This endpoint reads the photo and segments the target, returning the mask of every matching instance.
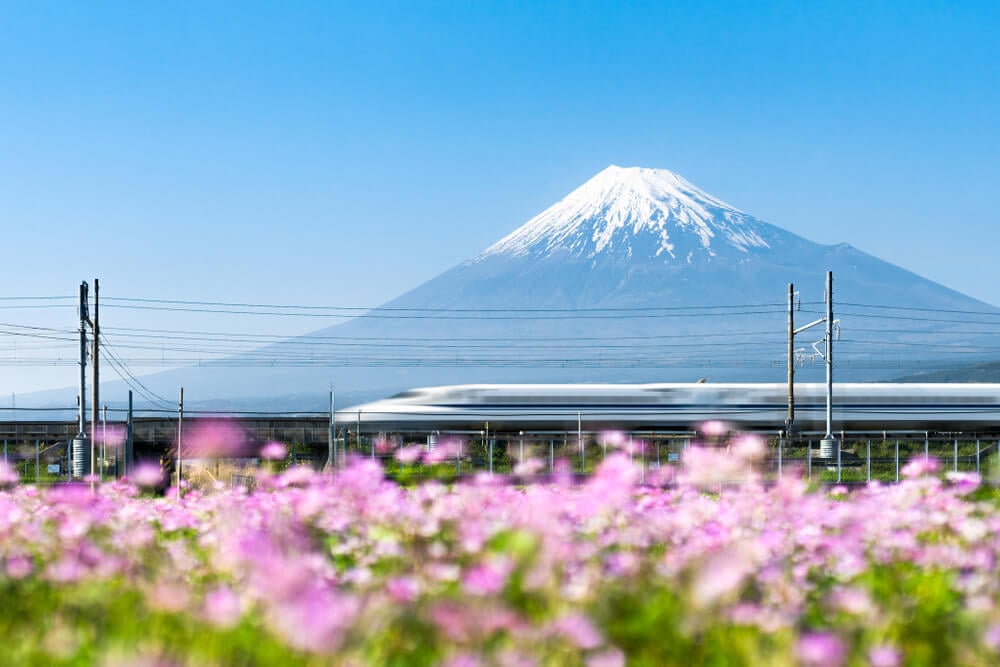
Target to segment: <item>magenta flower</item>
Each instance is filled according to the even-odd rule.
[[[396,450],[394,458],[401,463],[406,464],[412,464],[416,462],[420,459],[424,449],[420,444],[413,444]]]
[[[920,456],[912,459],[900,469],[901,477],[909,479],[915,479],[936,473],[941,468],[938,460],[932,457],[926,457]]]
[[[586,661],[586,667],[625,667],[626,662],[623,652],[618,649],[607,649],[587,656]]]
[[[213,625],[222,629],[233,627],[238,621],[242,614],[240,601],[233,591],[228,586],[219,586],[206,594],[203,609],[203,614],[206,620]]]
[[[802,636],[799,640],[797,646],[797,656],[801,664],[810,667],[838,667],[844,663],[846,656],[846,649],[843,641],[835,635],[830,633],[810,633]]]
[[[0,487],[8,487],[17,484],[19,477],[16,470],[6,462],[0,460]]]
[[[900,652],[895,648],[888,646],[875,646],[870,649],[868,653],[869,664],[873,667],[899,667],[902,663],[902,658]]]
[[[163,479],[163,472],[159,465],[148,462],[137,464],[130,477],[132,482],[141,487],[154,487],[160,484]]]
[[[468,594],[476,596],[484,596],[496,594],[503,588],[506,582],[508,569],[492,563],[475,566],[468,570],[462,580],[463,588]]]
[[[398,602],[407,603],[414,601],[420,593],[420,585],[418,581],[412,577],[403,576],[405,577],[395,577],[389,580],[386,584],[386,589],[392,599]]]
[[[594,649],[603,643],[603,638],[588,618],[580,614],[572,614],[563,617],[554,622],[551,627],[554,632],[564,637],[579,649],[586,650]]]
[[[183,445],[183,450],[185,457],[229,457],[243,455],[247,444],[247,436],[242,427],[232,420],[220,419],[202,422],[197,422],[190,432],[185,434]]]
[[[287,451],[286,446],[280,442],[270,441],[263,446],[260,451],[260,456],[265,459],[272,460],[280,460],[285,458]]]

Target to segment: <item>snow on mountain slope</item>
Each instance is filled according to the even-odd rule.
[[[924,322],[917,316],[892,319],[891,331],[885,331],[877,304],[908,308],[987,311],[996,309],[846,244],[820,245],[740,211],[665,169],[608,167],[558,202],[479,254],[354,320],[226,359],[142,378],[153,390],[167,397],[184,385],[189,397],[229,400],[233,405],[268,407],[280,396],[311,397],[320,406],[330,382],[337,383],[339,397],[354,396],[357,401],[419,385],[508,382],[626,382],[689,381],[708,376],[713,381],[781,381],[785,375],[786,284],[794,283],[807,307],[800,318],[817,318],[822,302],[825,271],[834,271],[835,311],[846,337],[838,346],[838,380],[864,381],[894,377],[911,368],[933,369],[955,364],[955,345],[989,349],[947,322]],[[799,371],[802,380],[822,378],[822,365],[812,363]],[[261,367],[261,358],[279,360],[275,367]],[[69,404],[76,390],[66,389],[64,403]],[[987,360],[962,355],[962,363]],[[299,359],[299,365],[281,364],[281,359]],[[120,389],[109,387],[101,394],[110,396]]]
[[[660,257],[691,263],[698,259],[770,247],[767,237],[773,236],[774,228],[708,194],[669,170],[632,167],[609,166],[557,203],[491,246],[471,261],[477,262],[493,255],[548,256],[565,253],[571,256],[592,258],[600,254],[610,254],[638,260]]]

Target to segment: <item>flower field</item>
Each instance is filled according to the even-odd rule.
[[[773,485],[758,484],[752,469],[760,449],[745,441],[725,450],[691,447],[677,470],[662,468],[639,484],[639,472],[623,455],[609,456],[588,480],[576,484],[565,470],[543,484],[485,474],[452,486],[432,481],[407,487],[386,480],[379,464],[361,458],[333,475],[294,467],[279,474],[259,473],[254,491],[222,487],[156,497],[142,487],[156,482],[147,470],[132,481],[44,488],[18,484],[7,470],[0,493],[0,662],[5,665],[591,665],[988,665],[1000,663],[1000,511],[995,492],[968,475],[938,475],[933,460],[910,462],[900,485],[872,485],[856,490],[814,488],[790,473]],[[399,465],[417,465],[421,452],[408,449]]]

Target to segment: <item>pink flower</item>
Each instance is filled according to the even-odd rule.
[[[986,645],[996,652],[1000,652],[1000,624],[994,624],[989,627],[984,634],[983,640]]]
[[[260,456],[265,459],[274,460],[280,460],[285,458],[287,451],[287,449],[285,445],[280,442],[272,441],[265,444],[260,451]]]
[[[889,646],[874,646],[869,651],[868,656],[871,667],[898,667],[901,663],[901,656],[898,650]]]
[[[9,487],[17,484],[19,477],[15,468],[6,462],[0,461],[0,487]]]
[[[914,479],[922,477],[926,475],[936,473],[940,467],[938,460],[932,457],[926,457],[920,456],[912,459],[900,469],[901,476],[910,479]]]
[[[730,432],[731,428],[729,425],[724,422],[716,420],[711,420],[703,423],[698,431],[708,438],[718,438],[723,436]]]
[[[582,650],[589,650],[600,646],[603,641],[601,634],[597,631],[589,619],[581,614],[572,614],[560,618],[552,624],[552,630],[569,640],[573,645]]]
[[[220,419],[196,423],[189,433],[186,433],[182,446],[184,456],[199,457],[217,457],[236,456],[244,453],[246,445],[246,433],[235,421]]]
[[[469,594],[479,596],[484,596],[496,594],[504,587],[507,577],[507,570],[494,564],[476,565],[468,570],[462,580],[464,590]]]
[[[389,580],[386,584],[386,589],[392,599],[397,602],[406,603],[412,602],[417,598],[420,588],[419,582],[415,579],[411,577],[396,577]]]
[[[22,579],[28,576],[33,570],[33,566],[32,562],[29,558],[22,556],[9,557],[6,563],[6,572],[9,577],[13,579]]]
[[[528,458],[522,462],[519,463],[514,467],[513,474],[517,476],[531,476],[536,474],[545,467],[545,463],[539,459],[535,458]]]
[[[163,479],[163,472],[159,465],[149,462],[145,462],[137,465],[134,469],[131,475],[131,479],[137,486],[144,487],[154,487],[161,483]]]
[[[734,548],[729,548],[710,557],[697,572],[692,587],[692,598],[697,605],[704,606],[711,604],[722,598],[738,592],[741,588],[745,579],[751,573],[753,566],[749,559]]]
[[[207,621],[217,627],[225,629],[235,626],[242,614],[240,601],[233,591],[228,586],[220,586],[206,594],[203,612]]]
[[[397,461],[404,464],[413,464],[419,460],[423,452],[423,447],[418,444],[414,444],[399,449],[396,451],[394,456]]]
[[[758,459],[762,457],[766,454],[766,445],[763,439],[755,435],[747,434],[739,437],[732,443],[731,450],[733,455],[745,461],[750,461]]]
[[[624,654],[618,649],[613,648],[593,654],[587,657],[586,662],[586,667],[624,667],[626,662]]]
[[[801,664],[811,667],[838,667],[843,664],[846,656],[846,651],[843,641],[838,637],[830,632],[804,634],[799,640],[796,652]]]

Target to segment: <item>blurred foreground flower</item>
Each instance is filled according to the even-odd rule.
[[[139,487],[154,487],[160,484],[163,480],[163,472],[159,465],[149,462],[145,462],[137,464],[130,476],[130,480]]]
[[[279,442],[274,441],[270,441],[263,446],[260,451],[260,456],[265,459],[272,460],[279,460],[284,459],[287,453],[287,449],[285,445]]]

